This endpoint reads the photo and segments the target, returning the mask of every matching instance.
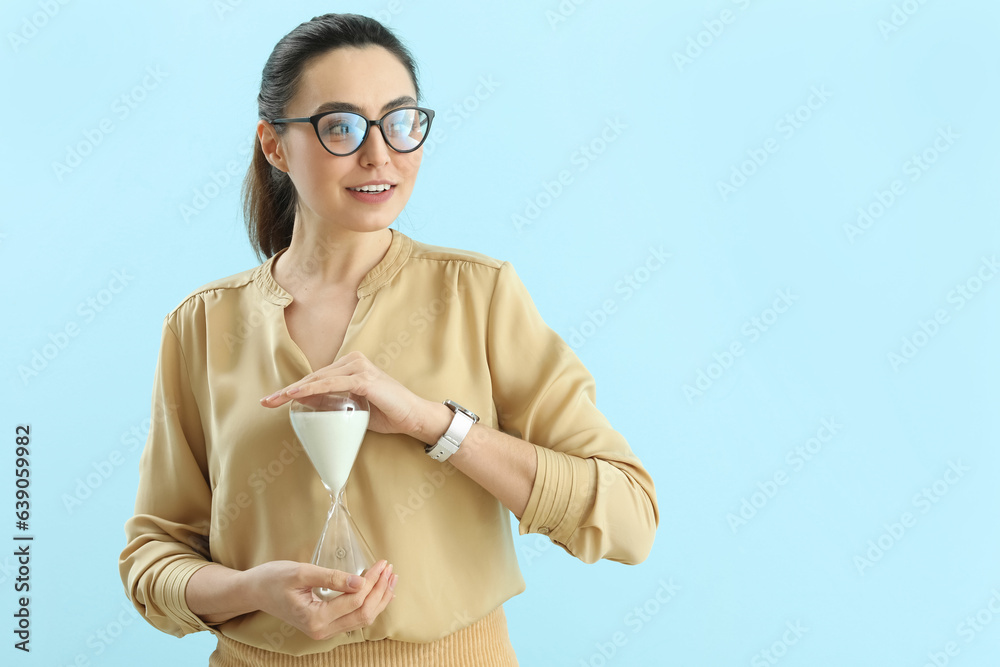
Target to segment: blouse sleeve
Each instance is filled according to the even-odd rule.
[[[493,394],[501,430],[532,443],[537,453],[537,470],[529,500],[520,520],[519,533],[542,533],[581,561],[591,563],[603,558],[632,565],[644,561],[649,554],[659,521],[653,481],[622,435],[613,428],[597,407],[594,378],[564,340],[545,323],[510,262],[504,262],[499,271],[490,307],[487,344]]]
[[[125,523],[126,545],[119,558],[119,571],[128,597],[149,623],[161,631],[180,637],[193,632],[212,629],[187,607],[185,589],[192,574],[211,562],[208,538],[212,497],[205,452],[205,442],[198,408],[192,392],[185,360],[177,335],[170,325],[168,315],[163,324],[161,347],[155,374],[149,434],[140,461],[140,475],[134,515]]]

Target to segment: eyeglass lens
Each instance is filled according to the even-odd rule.
[[[359,147],[364,137],[368,121],[360,115],[348,112],[335,112],[322,117],[318,122],[319,136],[330,151],[339,154],[349,154]],[[384,135],[390,147],[401,152],[414,150],[424,139],[428,123],[428,114],[416,109],[400,109],[387,114],[382,121]]]

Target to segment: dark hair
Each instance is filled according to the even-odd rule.
[[[409,51],[391,31],[375,19],[355,14],[331,14],[315,17],[292,30],[277,43],[263,68],[258,104],[259,119],[268,120],[285,116],[286,105],[295,94],[305,65],[310,59],[341,47],[381,46],[396,56],[409,72],[419,101],[420,97],[415,63]],[[255,138],[252,161],[243,183],[242,195],[244,214],[251,245],[260,259],[269,258],[290,244],[298,196],[289,176],[268,162],[261,147],[259,138]],[[281,135],[287,126],[278,123],[274,129]]]

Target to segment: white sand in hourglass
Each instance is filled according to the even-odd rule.
[[[291,421],[298,437],[327,489],[336,497],[344,487],[366,432],[370,413],[366,410],[339,410],[318,412],[291,412]]]

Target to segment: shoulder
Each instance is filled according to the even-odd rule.
[[[255,273],[261,268],[257,266],[204,284],[189,293],[167,314],[166,318],[173,321],[189,318],[205,311],[206,305],[206,299],[223,300],[232,297],[236,297],[244,290],[253,283]]]
[[[410,261],[419,262],[437,262],[466,263],[483,267],[488,269],[499,270],[508,262],[483,253],[471,250],[434,245],[412,240],[410,255]]]

